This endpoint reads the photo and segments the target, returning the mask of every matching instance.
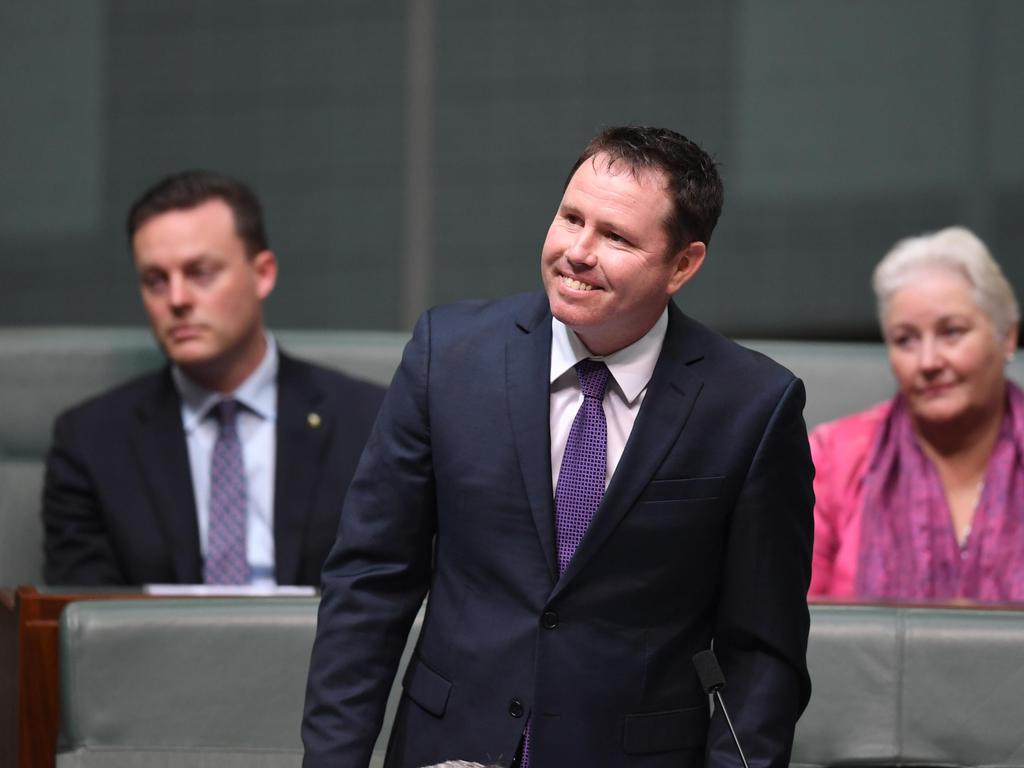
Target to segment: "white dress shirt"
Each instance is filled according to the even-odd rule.
[[[667,306],[652,328],[636,342],[610,355],[600,356],[591,354],[573,331],[556,318],[552,318],[552,335],[549,414],[550,424],[552,488],[556,488],[561,464],[572,423],[584,399],[574,367],[579,361],[589,358],[604,361],[611,374],[603,402],[607,425],[607,465],[605,481],[606,489],[618,464],[633,427],[662,348],[667,328]]]
[[[220,400],[234,398],[240,405],[237,417],[237,429],[243,453],[248,495],[246,550],[252,585],[269,586],[275,585],[274,572],[275,557],[273,519],[274,479],[276,454],[277,384],[279,359],[275,340],[268,332],[266,354],[256,370],[230,395],[209,391],[194,382],[177,366],[172,366],[172,376],[182,400],[181,414],[187,443],[200,537],[201,552],[205,558],[208,538],[211,458],[218,431],[218,422],[211,410]]]

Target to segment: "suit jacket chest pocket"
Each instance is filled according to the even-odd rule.
[[[724,476],[681,478],[651,481],[623,522],[634,534],[647,538],[647,547],[684,548],[688,549],[711,545],[718,540],[727,527],[729,516],[722,493]]]
[[[720,571],[719,562],[729,529],[730,511],[721,476],[662,480],[651,482],[603,545],[598,559],[609,579],[621,578],[622,574],[629,574],[628,584],[644,586],[636,590],[622,590],[622,602],[616,605],[616,614],[623,623],[651,625],[679,621],[682,612],[692,609],[694,602],[679,597],[699,584],[701,593],[714,594],[714,585],[707,586],[710,575]]]
[[[669,505],[684,504],[690,502],[709,502],[717,500],[720,496],[725,476],[709,476],[705,477],[682,478],[654,480],[647,487],[638,500],[638,505]]]

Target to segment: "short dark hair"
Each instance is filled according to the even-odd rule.
[[[220,199],[232,209],[236,233],[245,245],[247,256],[252,257],[269,248],[262,217],[262,209],[258,199],[251,189],[241,181],[219,173],[203,170],[189,170],[167,176],[145,191],[131,207],[127,220],[127,233],[130,247],[135,233],[151,218],[170,211],[191,209],[211,200]]]
[[[674,206],[674,217],[665,222],[672,254],[689,242],[697,240],[708,243],[720,215],[724,199],[724,186],[715,161],[698,145],[686,137],[669,129],[631,125],[607,128],[592,139],[572,167],[566,181],[566,188],[574,174],[585,161],[599,154],[607,155],[611,165],[621,161],[626,164],[635,176],[648,171],[663,172],[668,180],[668,189]]]

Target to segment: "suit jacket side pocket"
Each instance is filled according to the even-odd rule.
[[[446,709],[452,686],[451,682],[441,675],[430,668],[419,657],[414,657],[410,663],[403,682],[405,692],[412,701],[431,714],[437,717],[443,717]]]

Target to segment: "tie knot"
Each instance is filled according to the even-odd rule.
[[[238,401],[231,399],[226,399],[218,402],[214,407],[212,411],[222,428],[230,428],[234,426],[239,407]]]
[[[611,373],[603,361],[585,359],[576,364],[575,368],[578,376],[582,392],[585,398],[595,398],[602,401]]]

